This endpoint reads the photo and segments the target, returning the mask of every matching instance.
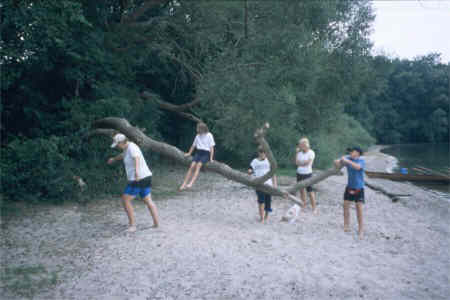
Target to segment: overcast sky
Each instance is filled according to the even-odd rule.
[[[442,54],[441,58],[443,63],[450,63],[450,0],[423,0],[393,1],[386,0],[384,1],[373,1],[373,5],[376,14],[376,18],[373,24],[373,31],[371,39],[374,43],[374,49],[375,53],[380,53],[381,49],[386,54],[396,57],[412,59],[417,56],[429,54],[431,52],[438,52]]]

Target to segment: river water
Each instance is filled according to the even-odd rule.
[[[450,144],[412,144],[392,145],[382,150],[382,152],[395,157],[399,161],[393,171],[398,172],[403,168],[407,169],[408,173],[419,174],[419,172],[413,168],[422,167],[444,173],[449,172],[450,164]],[[439,193],[444,197],[450,197],[450,185],[446,184],[416,184],[427,189],[430,189]]]

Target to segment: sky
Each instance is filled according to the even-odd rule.
[[[373,32],[370,38],[374,44],[374,54],[386,54],[390,56],[411,59],[418,56],[426,55],[432,52],[437,52],[442,54],[441,59],[442,63],[450,63],[450,0],[408,0],[400,1],[386,0],[384,1],[373,1],[373,6],[376,16],[373,26]]]

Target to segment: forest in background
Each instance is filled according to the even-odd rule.
[[[281,167],[295,168],[292,163],[296,143],[301,136],[308,136],[317,155],[316,167],[325,168],[350,145],[361,145],[364,149],[373,144],[449,142],[449,65],[441,63],[439,54],[434,53],[411,60],[372,54],[369,36],[374,14],[369,0],[303,1],[268,1],[96,0],[5,0],[1,5],[1,179],[2,193],[7,199],[57,201],[77,198],[78,191],[72,176],[81,176],[97,193],[118,193],[125,176],[121,167],[106,165],[106,159],[118,151],[109,148],[112,139],[100,136],[87,139],[93,121],[106,117],[122,117],[151,137],[187,151],[195,135],[195,123],[176,112],[164,109],[164,104],[179,105],[193,103],[188,109],[189,114],[205,121],[216,138],[216,159],[238,167],[245,167],[255,154],[254,130],[267,121],[272,125],[267,138]],[[153,169],[161,158],[154,153],[145,153]]]

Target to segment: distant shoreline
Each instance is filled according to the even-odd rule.
[[[369,147],[368,151],[364,154],[366,161],[366,168],[370,171],[382,172],[393,173],[393,171],[398,165],[398,159],[395,157],[382,152],[380,151],[390,147],[390,145],[374,145]]]

